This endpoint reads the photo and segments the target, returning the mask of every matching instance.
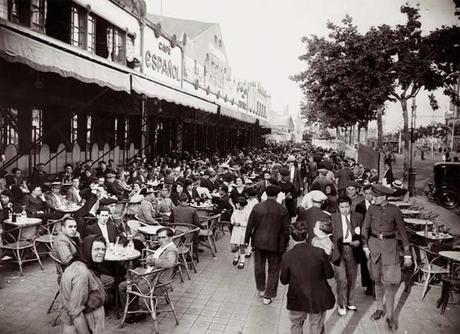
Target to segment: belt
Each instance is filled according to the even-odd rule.
[[[380,240],[387,239],[391,239],[395,238],[396,235],[394,233],[392,234],[385,235],[381,233],[377,234],[371,233],[371,237],[372,236]]]

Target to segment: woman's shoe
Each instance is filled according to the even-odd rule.
[[[238,263],[237,269],[238,268],[239,269],[243,269],[245,264],[242,262]]]

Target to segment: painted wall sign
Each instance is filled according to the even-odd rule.
[[[173,86],[180,87],[182,71],[182,49],[177,46],[173,48],[169,40],[162,36],[156,38],[153,29],[147,26],[144,32],[144,73],[148,76],[157,81]]]

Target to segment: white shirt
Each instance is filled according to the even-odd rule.
[[[347,216],[341,215],[342,224],[343,238],[343,242],[346,243],[350,243],[352,240],[352,235],[350,215]],[[346,236],[348,228],[347,221],[346,223],[346,218],[348,218],[348,221],[350,222],[350,226],[349,235],[347,238]]]
[[[101,231],[103,236],[107,243],[109,243],[109,238],[108,233],[107,226],[106,224],[102,224],[98,223],[98,225]]]
[[[291,166],[290,175],[290,181],[292,182],[294,181],[295,167],[294,165],[292,168]]]
[[[64,204],[61,197],[58,195],[53,193],[53,195],[56,201],[57,205],[58,208],[63,206]]]
[[[368,207],[373,203],[371,203],[367,200],[365,200],[365,204],[366,210],[370,208]]]

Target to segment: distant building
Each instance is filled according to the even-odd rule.
[[[460,151],[460,107],[455,105],[451,102],[449,109],[445,114],[446,126],[450,128],[447,135],[446,145],[449,147],[452,145],[453,151]],[[457,96],[460,96],[460,78],[455,86]],[[454,136],[453,141],[452,140],[452,135]]]

